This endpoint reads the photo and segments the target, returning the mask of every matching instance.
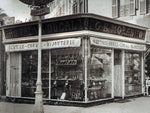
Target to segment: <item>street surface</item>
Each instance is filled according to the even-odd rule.
[[[85,107],[81,107],[63,106],[45,105],[44,106],[44,113],[150,113],[150,97],[140,97],[138,98],[134,98],[125,100],[125,101],[109,103],[108,104],[104,104],[91,107],[83,108]],[[17,104],[5,102],[0,102],[0,113],[32,113],[34,105],[32,104]]]

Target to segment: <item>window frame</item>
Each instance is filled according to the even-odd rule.
[[[121,0],[112,0],[112,17],[115,18],[124,17],[131,16],[135,16],[136,14],[136,0],[127,0],[129,1],[125,0],[122,2],[124,2],[122,6],[121,5]],[[121,11],[122,9],[122,13]]]

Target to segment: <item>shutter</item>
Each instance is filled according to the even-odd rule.
[[[147,13],[150,13],[150,0],[147,0]]]
[[[130,1],[132,0],[123,0],[125,1],[124,12],[124,16],[129,16],[130,14]]]
[[[146,0],[140,0],[140,14],[146,14]]]
[[[112,0],[112,17],[114,18],[118,18],[118,0]]]
[[[125,15],[126,9],[126,5],[120,5],[120,10],[119,14],[120,12],[120,17],[124,17]]]
[[[136,3],[135,7],[137,11],[139,8],[139,0],[134,1],[136,2],[135,5]]]
[[[135,0],[130,0],[130,15],[133,15],[131,16],[135,15]]]

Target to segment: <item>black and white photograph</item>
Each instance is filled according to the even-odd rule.
[[[150,0],[0,0],[0,113],[150,113],[150,28]]]

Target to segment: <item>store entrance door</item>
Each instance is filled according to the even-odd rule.
[[[20,98],[21,94],[21,57],[20,53],[11,53],[10,56],[10,96],[16,96],[14,97],[19,96]]]
[[[114,50],[114,96],[117,97],[121,97],[122,95],[122,56],[121,52],[122,54],[121,50]]]

